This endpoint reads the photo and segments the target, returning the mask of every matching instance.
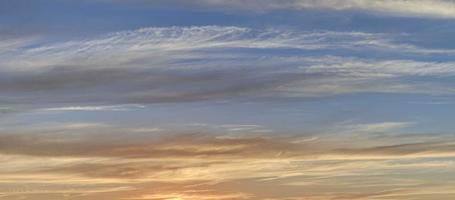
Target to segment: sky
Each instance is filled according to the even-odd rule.
[[[0,0],[0,199],[11,200],[267,200],[455,200],[455,123],[455,2],[451,0],[36,0]]]

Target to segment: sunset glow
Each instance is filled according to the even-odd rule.
[[[455,78],[455,2],[447,0],[32,0],[0,0],[0,200],[455,200]]]

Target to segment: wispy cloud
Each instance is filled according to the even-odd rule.
[[[41,109],[38,111],[51,112],[57,112],[76,111],[126,111],[138,109],[146,107],[145,106],[141,105],[130,104],[132,105],[119,105],[99,106],[75,106],[63,107],[47,108]]]
[[[415,0],[411,1],[405,0],[292,0],[288,1],[270,0],[250,0],[246,1],[240,0],[227,1],[219,0],[195,0],[190,2],[194,4],[204,5],[222,8],[227,8],[245,10],[251,10],[263,12],[273,10],[301,10],[320,9],[339,10],[362,11],[370,11],[382,14],[400,16],[423,17],[448,18],[453,18],[455,15],[454,3],[449,0]],[[180,1],[174,1],[176,2],[183,3]]]
[[[116,105],[210,100],[246,97],[290,97],[325,96],[350,93],[372,92],[438,94],[453,94],[455,89],[443,82],[437,84],[423,80],[415,81],[411,78],[426,77],[446,77],[454,75],[453,62],[429,62],[412,60],[342,57],[332,55],[341,50],[352,52],[368,51],[375,52],[393,52],[416,55],[435,53],[451,54],[450,50],[432,50],[414,46],[395,43],[390,35],[355,32],[297,32],[269,29],[263,30],[235,27],[205,26],[201,27],[183,27],[149,28],[115,33],[92,39],[51,44],[31,45],[2,55],[1,63],[0,90],[6,106],[14,104],[33,104],[41,109],[66,110],[95,110],[118,109]],[[270,55],[267,51],[283,50],[292,48],[298,52],[291,55]],[[59,108],[45,108],[50,104],[65,104]],[[104,105],[101,107],[77,106],[72,105]]]
[[[27,190],[16,191],[0,190],[5,197],[14,199],[19,196],[35,196],[39,194],[49,199],[57,199],[53,194],[62,193],[78,196],[82,199],[91,199],[109,196],[113,199],[214,199],[218,197],[226,199],[246,199],[269,198],[284,199],[302,197],[302,189],[306,191],[316,190],[305,194],[312,198],[359,199],[386,199],[391,196],[405,199],[411,196],[418,196],[428,194],[417,190],[425,191],[444,196],[449,194],[431,188],[454,183],[450,178],[442,180],[436,177],[423,176],[438,171],[443,174],[451,174],[454,164],[452,159],[455,155],[454,138],[449,135],[443,135],[417,143],[415,138],[395,135],[367,138],[350,138],[349,134],[338,136],[332,133],[330,138],[308,139],[314,136],[298,136],[273,134],[259,135],[246,134],[235,137],[224,137],[224,133],[194,133],[190,130],[156,130],[151,133],[133,131],[138,128],[99,127],[82,126],[72,129],[60,128],[41,130],[35,128],[32,134],[19,131],[0,134],[0,158],[3,166],[0,170],[1,184],[36,183]],[[264,187],[280,188],[276,193],[264,191]],[[64,188],[69,184],[73,190],[69,191]]]
[[[409,122],[384,122],[380,123],[364,123],[358,124],[346,123],[342,123],[335,127],[339,131],[350,133],[375,133],[373,132],[379,133],[383,133],[391,131],[396,131],[405,128],[409,127],[415,123]]]
[[[33,3],[22,1],[0,1],[0,200],[57,200],[66,199],[89,200],[246,200],[254,199],[275,200],[357,200],[455,199],[455,164],[455,138],[449,118],[452,114],[450,104],[455,96],[455,50],[450,42],[455,14],[455,2],[447,0],[121,0],[64,1],[40,0]]]

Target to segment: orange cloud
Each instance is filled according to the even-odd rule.
[[[104,126],[85,126],[71,129],[44,130],[35,129],[32,133],[25,131],[13,131],[6,133],[0,133],[0,160],[2,164],[0,171],[0,199],[81,199],[85,200],[100,199],[149,199],[153,200],[182,199],[188,200],[233,199],[312,199],[403,199],[414,197],[422,199],[431,192],[445,198],[454,194],[431,188],[454,186],[453,176],[455,167],[455,140],[448,135],[405,137],[394,143],[389,142],[397,135],[373,135],[359,139],[355,142],[332,135],[319,134],[317,138],[313,136],[252,134],[244,134],[230,135],[226,133],[219,133],[163,130],[150,132],[138,132],[133,129]],[[64,130],[66,134],[59,134]]]

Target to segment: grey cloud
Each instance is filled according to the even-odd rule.
[[[202,27],[184,27],[150,28],[115,33],[89,40],[71,41],[20,49],[1,55],[0,96],[5,105],[32,105],[38,108],[49,107],[49,104],[57,104],[61,107],[94,106],[116,104],[140,104],[230,99],[249,97],[308,97],[367,92],[446,94],[453,94],[455,89],[443,83],[439,85],[422,81],[402,81],[401,77],[428,77],[451,76],[455,74],[452,67],[453,63],[436,63],[406,60],[377,60],[329,56],[333,49],[383,51],[401,51],[403,46],[390,41],[386,35],[354,32],[290,32],[278,30],[254,30],[246,28],[232,27],[206,26]],[[303,52],[296,55],[270,56],[265,50],[296,49]],[[442,53],[407,45],[405,53],[419,54],[434,53]],[[322,51],[321,56],[308,57],[305,52],[315,50]]]
[[[260,93],[293,80],[302,78],[306,75],[294,75],[287,73],[273,75],[261,74],[251,74],[242,69],[220,70],[210,70],[199,72],[188,72],[176,70],[145,70],[123,69],[81,70],[64,70],[56,69],[33,75],[10,75],[0,81],[0,90],[5,99],[18,104],[23,103],[114,103],[150,103],[173,102],[190,101],[223,98],[227,98],[238,95],[251,95]]]

